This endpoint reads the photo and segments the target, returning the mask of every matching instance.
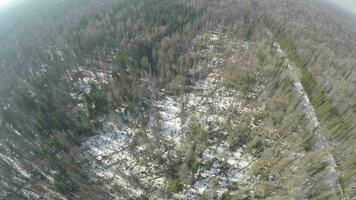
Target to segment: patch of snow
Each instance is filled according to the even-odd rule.
[[[161,129],[158,134],[165,139],[160,141],[160,151],[164,152],[167,145],[173,144],[174,151],[179,150],[187,132],[187,128],[195,117],[205,130],[216,131],[216,136],[229,134],[225,131],[221,131],[227,122],[228,113],[234,112],[247,114],[253,110],[243,105],[239,100],[239,93],[232,89],[225,88],[222,83],[222,77],[219,73],[218,65],[223,62],[222,56],[217,53],[214,45],[208,45],[208,47],[192,54],[205,57],[210,61],[205,65],[198,65],[196,71],[207,70],[208,72],[204,78],[195,82],[191,92],[178,96],[172,96],[164,95],[161,100],[151,102],[158,111],[159,116],[158,123]],[[119,186],[136,198],[145,193],[143,188],[137,186],[130,177],[135,177],[142,186],[158,188],[152,192],[166,189],[166,178],[158,175],[162,167],[153,162],[143,163],[139,161],[147,147],[145,143],[137,146],[131,146],[138,132],[128,127],[118,127],[114,122],[106,121],[103,126],[101,134],[87,138],[82,144],[82,156],[79,160],[84,161],[88,160],[90,169],[99,177],[110,182],[112,186]],[[229,145],[225,143],[220,144],[217,136],[210,143],[199,160],[203,165],[212,164],[209,169],[201,168],[194,174],[195,180],[192,186],[185,185],[183,191],[178,194],[178,199],[194,199],[198,194],[202,194],[208,189],[215,189],[220,198],[230,185],[242,180],[253,160],[241,147],[232,153],[229,149]],[[95,73],[89,70],[80,71],[84,77],[78,80],[79,92],[88,92],[91,83],[97,84],[110,82],[105,73]],[[154,140],[153,131],[149,129],[156,123],[156,119],[151,119],[148,128],[145,133],[148,139]],[[211,41],[216,41],[222,39],[215,34],[208,35]],[[117,113],[124,112],[123,107],[115,112]],[[212,179],[217,179],[217,183],[213,183]],[[225,166],[229,169],[224,172]],[[168,156],[166,152],[162,157]]]
[[[31,174],[30,174],[20,166],[20,164],[15,159],[11,158],[8,156],[4,154],[0,153],[0,158],[7,163],[12,166],[23,176],[27,178],[30,178]]]

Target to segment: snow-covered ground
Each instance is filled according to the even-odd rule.
[[[247,113],[252,111],[240,102],[239,92],[224,87],[222,78],[218,68],[223,59],[213,44],[220,40],[220,36],[210,33],[208,37],[212,44],[201,50],[192,54],[199,55],[206,58],[210,58],[207,63],[199,65],[194,70],[198,71],[203,69],[208,73],[200,80],[194,82],[191,92],[177,96],[171,96],[165,95],[159,100],[152,102],[153,107],[157,109],[159,114],[160,136],[162,140],[160,142],[162,147],[169,145],[176,151],[180,151],[185,138],[189,133],[189,126],[191,122],[197,119],[205,131],[214,131],[215,137],[209,140],[208,144],[201,157],[196,159],[200,164],[214,163],[208,168],[200,168],[194,175],[193,185],[184,185],[183,190],[173,196],[178,199],[190,199],[209,190],[215,190],[219,197],[228,190],[230,185],[244,180],[253,160],[242,147],[232,152],[228,144],[219,140],[219,136],[231,134],[223,130],[230,112]],[[90,169],[98,177],[110,182],[112,187],[118,188],[126,192],[126,197],[138,197],[145,194],[145,189],[156,192],[158,200],[160,190],[166,190],[166,178],[161,175],[162,166],[153,161],[142,162],[148,147],[149,142],[136,146],[132,145],[140,131],[124,126],[119,127],[118,123],[109,121],[104,123],[102,133],[86,139],[82,144],[82,162],[86,161]],[[89,82],[97,83],[94,77],[101,79],[96,75],[87,72],[88,78],[84,77],[79,84],[82,91],[87,92]],[[149,138],[153,138],[153,132],[152,127],[147,127],[145,135]],[[247,44],[243,43],[244,48],[248,48]]]
[[[136,156],[140,156],[140,152],[145,148],[144,145],[137,147],[136,151],[130,151],[130,145],[134,137],[135,131],[128,128],[123,128],[115,127],[110,123],[104,125],[106,130],[103,134],[98,135],[88,138],[83,144],[84,160],[89,160],[90,162],[91,168],[96,175],[104,180],[109,181],[112,186],[118,186],[126,191],[129,196],[136,197],[141,195],[145,192],[141,188],[136,186],[134,181],[129,181],[130,177],[134,177],[139,179],[141,184],[147,186],[153,184],[160,187],[163,187],[163,182],[159,177],[155,177],[154,173],[150,173],[158,168],[157,166],[149,165],[154,163],[140,163]],[[156,181],[148,181],[153,178]]]
[[[225,143],[221,144],[218,138],[220,134],[230,134],[223,131],[223,127],[227,122],[227,114],[232,111],[237,111],[241,113],[247,113],[251,110],[243,106],[239,100],[239,94],[237,91],[223,87],[221,77],[215,65],[210,65],[212,72],[208,74],[207,77],[194,83],[192,92],[176,97],[167,96],[162,100],[155,104],[160,110],[160,114],[162,118],[162,133],[168,140],[173,142],[178,150],[184,140],[184,136],[189,134],[188,125],[195,119],[199,119],[199,122],[204,129],[217,132],[215,138],[205,150],[201,158],[197,158],[200,163],[204,165],[210,162],[214,164],[208,169],[200,168],[194,176],[195,180],[193,186],[188,186],[175,197],[182,199],[189,199],[194,198],[198,194],[202,195],[206,190],[215,189],[220,198],[224,192],[228,191],[228,187],[233,183],[237,183],[243,179],[247,170],[253,161],[253,158],[240,148],[233,152],[230,149],[229,145]],[[184,108],[184,112],[187,117],[186,121],[181,119],[182,108]],[[213,179],[219,179],[217,184],[211,181]],[[227,166],[228,170],[224,170]]]

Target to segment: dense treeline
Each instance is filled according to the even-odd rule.
[[[288,56],[298,68],[303,85],[314,107],[323,127],[323,132],[333,146],[333,154],[338,162],[338,166],[341,171],[341,182],[347,195],[351,196],[355,195],[353,184],[355,180],[353,175],[356,171],[355,167],[352,163],[354,159],[354,153],[353,153],[355,137],[355,113],[354,109],[355,99],[354,93],[355,69],[354,71],[355,61],[354,55],[355,47],[355,22],[346,18],[339,13],[335,13],[331,11],[325,12],[327,5],[317,4],[308,4],[301,1],[297,3],[293,1],[286,1],[282,5],[280,1],[273,1],[273,3],[268,5],[264,4],[269,9],[264,9],[271,18],[267,24],[276,37],[279,42],[287,52]],[[272,13],[268,12],[274,8],[278,7],[277,12]],[[304,11],[296,14],[296,10]]]
[[[147,108],[145,99],[152,94],[143,94],[139,85],[143,76],[154,78],[161,83],[166,82],[182,71],[184,61],[178,60],[189,46],[189,42],[196,34],[197,29],[191,29],[206,6],[204,2],[163,1],[157,0],[138,1],[104,2],[97,5],[81,1],[76,3],[81,9],[63,16],[63,12],[72,5],[65,1],[45,4],[40,6],[45,11],[34,15],[31,22],[15,24],[17,32],[3,40],[1,51],[2,82],[1,91],[2,95],[1,128],[3,139],[10,142],[4,145],[12,149],[2,149],[3,152],[19,154],[17,159],[28,166],[31,173],[51,175],[51,170],[57,171],[54,177],[54,190],[70,198],[85,198],[106,199],[107,195],[91,184],[81,166],[75,162],[75,153],[79,147],[76,143],[83,136],[91,134],[91,120],[113,111],[110,107],[128,104],[131,115],[136,116],[142,109]],[[67,80],[67,71],[75,70],[82,66],[112,71],[113,84],[104,90],[93,86],[90,93],[85,98],[90,113],[89,118],[82,114],[75,116],[70,111],[77,103],[71,99],[69,91],[76,92],[71,82]],[[30,185],[26,186],[10,179],[13,174],[9,171],[0,175],[10,185],[1,185],[1,188],[8,190],[4,198],[23,198],[21,190],[39,191],[47,179],[18,176],[19,180],[30,181]],[[49,10],[54,6],[58,6],[57,11],[48,15]],[[114,92],[109,102],[107,94],[110,90]],[[189,38],[181,34],[194,31]],[[4,162],[1,167],[8,166]],[[21,150],[15,150],[21,145]],[[18,188],[18,192],[12,188]]]
[[[194,38],[209,31],[257,44],[252,47],[257,49],[252,55],[246,54],[239,63],[228,60],[223,63],[224,86],[235,89],[247,96],[257,82],[266,82],[268,87],[277,91],[267,95],[272,99],[267,101],[269,114],[255,116],[266,124],[260,132],[250,131],[246,122],[228,138],[234,146],[247,147],[259,161],[253,171],[255,198],[263,199],[297,194],[301,197],[314,198],[322,197],[328,188],[323,183],[322,173],[327,165],[313,161],[319,154],[314,150],[315,140],[303,127],[307,126],[302,114],[295,111],[298,105],[292,94],[291,85],[272,49],[273,40],[278,41],[300,72],[303,85],[316,110],[339,165],[343,190],[350,197],[354,196],[355,171],[354,132],[356,102],[354,93],[355,69],[354,29],[347,28],[348,22],[341,22],[337,16],[327,17],[320,7],[304,2],[270,0],[265,2],[240,0],[172,0],[70,1],[63,0],[54,2],[37,1],[28,12],[42,11],[28,18],[29,13],[24,13],[8,28],[1,33],[0,62],[0,123],[1,155],[11,156],[27,169],[27,173],[21,174],[8,162],[1,160],[0,167],[6,171],[0,173],[0,189],[5,192],[1,198],[10,199],[26,199],[24,192],[38,194],[40,199],[49,191],[47,198],[55,199],[63,195],[69,199],[111,199],[110,189],[92,179],[98,178],[87,169],[85,163],[77,163],[76,158],[80,152],[79,144],[82,139],[95,134],[103,119],[111,117],[117,109],[125,108],[122,121],[137,129],[144,127],[150,122],[147,113],[154,112],[152,101],[159,98],[163,91],[168,94],[178,94],[188,91],[192,80],[201,78],[205,74],[193,74],[195,67],[201,62],[200,57],[190,55]],[[195,159],[203,151],[204,137],[208,134],[199,126],[192,126],[188,129],[191,134],[180,159],[170,160],[172,164],[162,174],[168,177],[168,191],[177,193],[183,190],[183,184],[193,184],[192,175],[202,167]],[[79,77],[83,69],[109,71],[110,82],[99,86],[92,85],[81,101],[70,96],[78,92],[72,72]],[[291,173],[286,166],[294,164],[282,150],[291,154],[306,153],[306,158],[298,158],[303,166]],[[159,155],[148,155],[149,159],[161,164],[165,161]],[[83,104],[87,112],[73,111],[79,103]],[[255,77],[256,67],[264,73],[267,77]],[[241,190],[241,197],[250,197],[247,190]],[[159,148],[159,142],[154,141],[151,148]],[[148,142],[143,134],[136,139]],[[299,190],[289,192],[287,185]],[[311,181],[300,180],[311,176]],[[288,149],[279,143],[289,144]],[[286,118],[297,119],[293,123]],[[53,177],[53,185],[50,180],[46,176]]]

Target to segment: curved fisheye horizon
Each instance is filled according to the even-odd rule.
[[[262,200],[266,199],[325,200],[356,200],[356,16],[356,0],[0,0],[0,200],[117,200],[126,199],[149,200]]]
[[[356,1],[354,0],[325,0],[328,1],[334,4],[339,6],[344,9],[348,11],[356,16]]]

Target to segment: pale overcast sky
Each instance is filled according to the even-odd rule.
[[[356,15],[356,0],[327,0],[333,3],[337,4],[353,13]]]
[[[347,10],[348,10],[356,15],[356,0],[325,0],[337,4]],[[23,0],[0,0],[0,11],[7,8],[15,5],[19,3],[25,1]]]

